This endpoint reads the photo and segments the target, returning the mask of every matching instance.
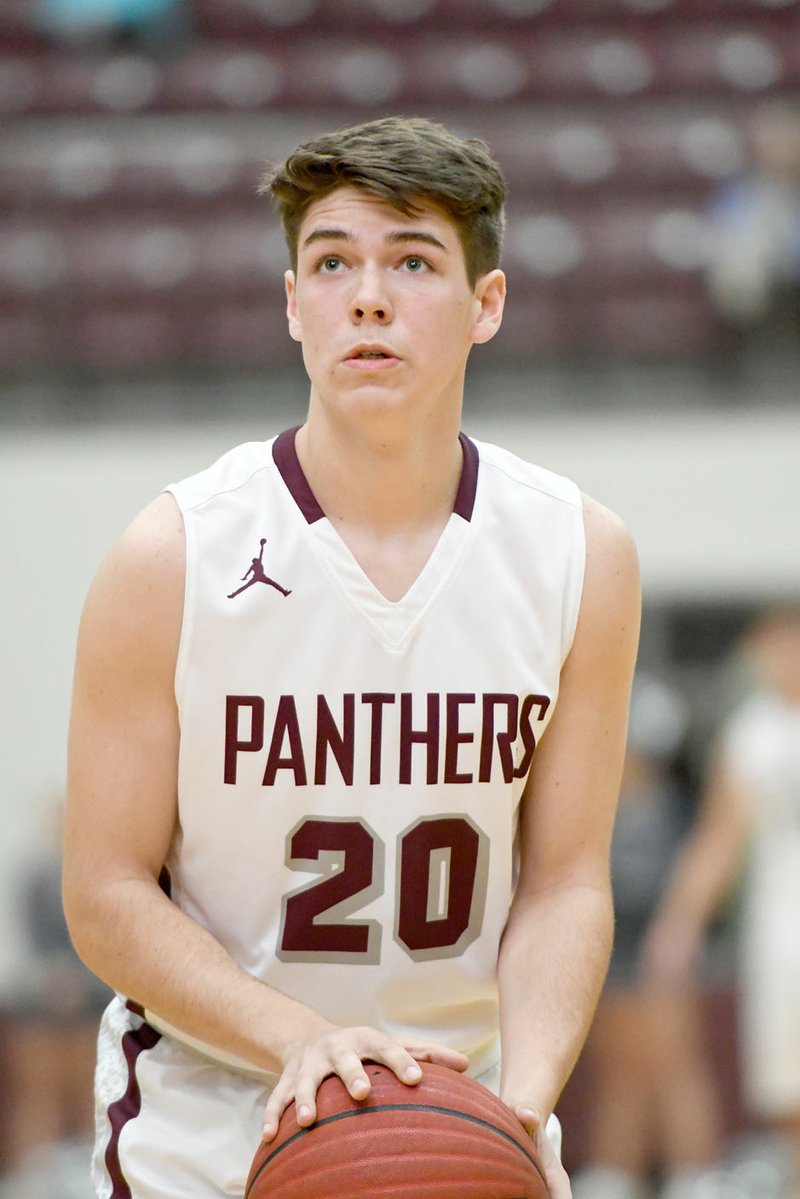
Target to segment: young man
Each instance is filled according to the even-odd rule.
[[[286,276],[289,331],[301,344],[312,387],[306,424],[271,441],[240,446],[203,474],[172,487],[133,522],[98,573],[83,615],[76,672],[66,844],[65,903],[75,943],[87,963],[118,991],[99,1035],[97,1187],[99,1197],[203,1199],[240,1195],[259,1134],[269,1139],[292,1099],[301,1125],[313,1123],[319,1082],[336,1072],[356,1099],[369,1091],[363,1060],[377,1059],[413,1086],[423,1059],[467,1070],[498,1090],[539,1142],[553,1199],[568,1199],[570,1185],[543,1129],[584,1039],[607,965],[612,925],[607,853],[620,775],[639,612],[636,554],[621,522],[567,481],[460,434],[464,373],[471,346],[488,341],[500,326],[506,286],[499,262],[504,200],[503,177],[481,142],[461,140],[426,120],[390,118],[319,138],[300,149],[264,182],[280,209],[293,263]]]

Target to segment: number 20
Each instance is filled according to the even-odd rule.
[[[295,870],[317,869],[323,876],[284,896],[277,957],[285,961],[376,964],[380,961],[382,928],[378,920],[354,920],[350,916],[383,893],[385,880],[385,852],[383,843],[362,819],[319,819],[303,818],[287,838],[286,865]],[[420,961],[460,956],[480,933],[485,909],[489,852],[489,838],[464,815],[444,815],[415,822],[398,837],[394,939],[413,960]]]

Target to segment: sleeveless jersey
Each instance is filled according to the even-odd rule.
[[[772,1119],[800,1111],[800,946],[797,929],[797,913],[800,906],[800,706],[790,706],[777,695],[754,693],[729,718],[722,737],[723,760],[749,801],[751,821],[747,863],[741,895],[738,986],[742,1040],[742,1080],[748,1104],[758,1115]]]
[[[250,443],[232,450],[209,469],[170,488],[184,517],[187,554],[185,608],[176,679],[180,718],[179,829],[168,860],[172,899],[221,943],[244,970],[343,1025],[371,1024],[394,1034],[439,1040],[470,1055],[472,1074],[488,1069],[499,1058],[496,958],[514,887],[518,806],[541,737],[556,707],[560,671],[574,636],[582,589],[585,551],[580,494],[574,484],[496,447],[460,438],[465,459],[453,513],[427,563],[403,599],[391,603],[373,586],[317,503],[296,457],[293,430],[265,443]],[[181,1036],[148,1011],[154,1026]]]

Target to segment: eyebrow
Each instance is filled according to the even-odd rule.
[[[388,244],[422,243],[431,245],[447,253],[447,247],[441,240],[431,233],[420,230],[400,230],[387,234],[385,239]],[[342,228],[335,227],[314,229],[303,241],[302,248],[306,248],[318,241],[324,240],[343,241],[352,243],[358,240],[350,232]]]

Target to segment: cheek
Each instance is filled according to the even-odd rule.
[[[412,306],[415,322],[429,339],[434,340],[444,337],[457,339],[466,336],[472,324],[472,304],[468,298],[454,300],[451,294],[444,297],[434,293],[415,297]]]
[[[303,340],[311,346],[316,346],[321,342],[324,330],[330,327],[329,319],[325,313],[325,306],[320,304],[318,300],[311,301],[305,298],[296,305],[297,321],[302,334]]]

